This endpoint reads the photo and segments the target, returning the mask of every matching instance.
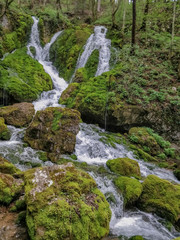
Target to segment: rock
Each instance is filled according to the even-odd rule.
[[[11,135],[9,130],[8,129],[6,123],[5,125],[5,121],[4,118],[0,117],[0,139],[3,140],[9,140]]]
[[[22,172],[18,169],[11,163],[7,160],[0,156],[0,172],[3,173],[12,175],[15,174],[19,174]]]
[[[75,169],[72,163],[62,165],[53,165],[55,166],[28,170],[25,174],[25,195],[27,206],[27,212],[26,221],[30,238],[34,240],[49,239],[57,239],[61,240],[68,239],[83,239],[100,240],[109,233],[109,223],[111,216],[109,205],[104,196],[97,188],[95,181],[86,173],[80,170]]]
[[[142,185],[138,180],[129,178],[130,177],[121,177],[123,176],[116,178],[114,181],[115,185],[116,185],[123,195],[124,201],[124,205],[127,206],[133,205],[139,198],[142,192]]]
[[[127,158],[116,158],[118,159],[108,160],[106,163],[106,164],[112,172],[125,176],[132,176],[138,178],[140,178],[141,177],[140,170],[138,163],[134,160]]]
[[[138,206],[143,210],[145,211],[154,213],[166,219],[172,223],[177,223],[180,218],[180,185],[174,185],[168,181],[166,180],[161,179],[156,176],[152,175],[149,175],[145,180],[143,183],[143,191],[141,196],[138,202]]]
[[[87,73],[81,69],[77,76],[64,92],[61,94],[60,103],[65,105],[69,108],[74,108],[81,112],[81,115],[84,122],[91,123],[98,123],[101,127],[105,127],[105,121],[106,123],[106,128],[112,131],[127,132],[134,126],[145,126],[154,129],[155,131],[173,141],[178,141],[180,137],[180,125],[178,120],[180,116],[180,112],[178,106],[169,103],[165,101],[161,103],[157,100],[151,104],[140,104],[136,103],[136,98],[134,99],[134,103],[129,103],[125,96],[121,97],[119,93],[119,85],[123,80],[121,77],[121,67],[112,70],[97,77],[87,78]],[[125,95],[131,88],[126,84],[123,89]]]
[[[25,135],[24,140],[29,143],[31,147],[37,149],[56,154],[72,153],[74,149],[76,141],[76,135],[79,130],[80,114],[78,111],[65,108],[51,107],[42,111],[38,111],[30,125],[27,129]]]
[[[22,180],[20,179],[16,179],[11,176],[12,175],[0,173],[0,203],[2,204],[9,205],[14,198],[22,192],[23,188],[23,184],[24,184]]]
[[[52,81],[49,75],[44,71],[43,66],[39,62],[27,55],[27,51],[26,47],[21,49],[18,49],[13,53],[6,56],[4,60],[0,62],[0,70],[1,74],[0,89],[3,89],[11,100],[10,102],[31,102],[37,99],[40,94],[44,91],[52,90]]]
[[[28,238],[28,236],[26,228],[24,225],[17,224],[18,213],[11,212],[10,213],[6,207],[0,207],[0,240],[27,240]]]
[[[10,106],[2,107],[0,109],[0,116],[4,118],[6,123],[7,124],[12,125],[16,127],[23,127],[28,125],[31,121],[35,112],[33,104],[31,103],[23,102],[25,103],[20,103],[14,104]]]

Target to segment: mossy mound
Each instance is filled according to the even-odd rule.
[[[2,55],[8,52],[11,52],[16,49],[23,47],[27,42],[28,41],[32,23],[33,23],[31,16],[23,13],[19,13],[12,11],[11,14],[6,14],[3,19],[4,19],[4,22],[6,22],[6,27],[5,25],[4,27],[2,23],[2,35],[0,37],[0,42],[3,44],[1,45],[0,46],[0,57],[1,59]]]
[[[1,107],[0,110],[0,116],[4,118],[6,123],[12,125],[16,127],[23,127],[28,125],[31,121],[33,117],[35,112],[34,107],[32,103],[28,103],[24,102],[23,103],[19,103],[11,105],[12,106]]]
[[[2,173],[9,174],[13,175],[14,174],[18,174],[22,172],[18,169],[11,163],[7,160],[0,156],[0,172]]]
[[[108,160],[106,163],[106,164],[111,171],[117,174],[119,174],[125,176],[130,176],[134,177],[139,178],[141,177],[140,170],[138,163],[134,160],[127,158],[116,158],[118,159]]]
[[[69,164],[29,170],[25,174],[25,189],[27,209],[26,221],[30,238],[31,240],[41,239],[45,240],[52,239],[93,240],[100,240],[109,233],[109,223],[111,216],[109,205],[104,196],[97,188],[95,181],[85,172],[75,169],[71,163],[67,163]]]
[[[172,240],[180,240],[180,237],[176,238]]]
[[[153,99],[152,102],[138,101],[138,97],[147,97],[148,94],[146,86],[141,86],[142,93],[138,93],[138,83],[136,83],[141,76],[137,77],[137,80],[134,79],[127,84],[127,80],[125,76],[131,67],[131,65],[125,68],[122,63],[118,63],[111,71],[104,73],[100,76],[94,77],[87,77],[88,75],[87,69],[81,71],[80,78],[75,76],[73,81],[63,93],[60,99],[60,103],[65,105],[70,108],[74,108],[80,111],[82,116],[83,121],[90,123],[97,123],[104,128],[106,122],[106,128],[113,131],[128,132],[131,127],[138,126],[147,126],[175,141],[178,141],[180,135],[179,128],[179,123],[177,120],[180,115],[179,106],[179,102],[176,103],[169,100],[171,97],[167,94],[169,99],[163,98],[163,100],[159,102],[158,98]],[[161,95],[162,94],[150,88],[153,96],[153,94]],[[137,96],[132,95],[137,92]],[[158,151],[158,146],[156,146],[156,151]],[[137,90],[135,89],[137,84]]]
[[[9,130],[8,129],[6,123],[5,125],[5,121],[4,118],[0,117],[0,139],[3,140],[9,140],[11,135]]]
[[[84,50],[82,49],[86,42],[89,37],[93,31],[92,27],[87,25],[82,25],[81,27],[77,27],[65,30],[62,34],[57,40],[52,47],[50,51],[50,55],[51,59],[58,70],[61,77],[68,81],[70,80],[75,70],[76,65],[79,54]]]
[[[39,150],[43,150],[47,152],[55,154],[72,153],[74,149],[76,141],[76,135],[79,130],[80,114],[78,111],[65,108],[53,107],[49,107],[42,111],[38,111],[35,116],[33,120],[27,129],[25,135],[24,140],[29,143],[31,147]]]
[[[138,206],[145,211],[155,213],[160,216],[163,217],[173,223],[176,223],[180,218],[180,185],[174,185],[168,181],[161,179],[156,176],[152,175],[149,175],[145,180],[143,183],[143,190],[142,194],[138,203]]]
[[[16,50],[14,53],[8,55],[3,61],[0,61],[0,89],[4,89],[8,95],[12,97],[16,102],[21,102],[25,101],[30,102],[38,98],[41,92],[51,90],[52,88],[52,81],[49,75],[44,71],[43,66],[34,59],[27,55],[26,48]]]
[[[167,158],[174,159],[179,156],[178,155],[176,149],[171,147],[171,143],[153,131],[152,129],[143,127],[134,127],[129,130],[129,135],[128,137],[131,142],[137,146],[133,146],[135,147],[133,148],[137,150],[137,155],[148,161],[155,161],[160,162],[160,167],[162,163],[162,167],[163,165],[163,161],[167,160]],[[164,166],[165,168],[165,164],[164,162]]]
[[[114,181],[115,184],[122,193],[124,198],[124,205],[127,206],[133,205],[139,198],[142,192],[142,185],[138,180],[134,179],[133,179],[126,177],[121,176],[121,177],[116,178]]]
[[[22,192],[24,183],[23,182],[21,179],[16,179],[11,176],[12,175],[0,173],[0,203],[7,205],[11,203],[10,202]]]

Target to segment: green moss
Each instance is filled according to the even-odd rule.
[[[7,205],[9,205],[12,200],[22,191],[23,185],[23,183],[20,179],[19,181],[14,179],[11,175],[5,174],[0,173],[0,203]]]
[[[44,72],[43,66],[26,54],[26,48],[22,48],[24,49],[17,50],[12,54],[8,55],[0,64],[0,75],[1,79],[0,82],[0,88],[6,90],[9,95],[13,97],[17,101],[30,101],[35,100],[42,91],[47,91],[52,89],[52,82],[48,74]]]
[[[13,175],[11,174],[20,174],[21,172],[20,170],[16,168],[13,164],[8,161],[0,156],[0,172],[2,173],[9,174]]]
[[[11,134],[8,128],[7,129],[7,124],[6,126],[4,118],[0,117],[0,139],[3,140],[9,140],[11,136]]]
[[[171,183],[165,180],[159,178],[153,175],[149,175],[145,180],[143,183],[143,190],[142,194],[140,198],[139,207],[144,210],[148,212],[153,212],[162,217],[163,217],[173,223],[174,223],[179,220],[180,212],[179,198],[180,194],[180,185],[174,185]]]
[[[51,239],[64,239],[68,238],[80,240],[80,239],[89,240],[99,240],[109,232],[109,223],[111,214],[109,208],[109,206],[101,192],[97,189],[95,181],[86,173],[76,169],[70,164],[26,171],[25,176],[26,185],[25,187],[27,207],[26,223],[27,223],[30,239],[42,239],[46,240]],[[38,179],[42,182],[39,190],[37,190],[36,179],[40,177],[41,170],[43,173],[43,179]],[[51,181],[51,185],[47,185],[48,181]]]
[[[50,56],[51,54],[51,58],[54,62],[54,64],[59,71],[61,77],[62,76],[65,80],[69,81],[71,78],[74,72],[76,65],[77,60],[81,50],[82,50],[83,45],[84,46],[92,31],[90,26],[84,25],[81,28],[77,27],[73,29],[72,28],[70,29],[64,30],[63,34],[59,37],[53,46],[52,45]]]
[[[115,185],[116,185],[123,195],[124,199],[124,205],[127,206],[133,205],[139,198],[142,192],[142,186],[140,182],[138,180],[129,178],[127,177],[119,177],[114,180]]]
[[[128,239],[130,240],[146,240],[141,236],[134,236],[130,238]]]
[[[99,52],[98,50],[94,50],[88,60],[85,66],[86,71],[87,69],[87,74],[88,78],[96,76],[95,75],[97,70],[99,59]]]
[[[16,220],[16,224],[20,224],[25,225],[26,215],[26,211],[22,211],[18,214],[18,218]]]
[[[127,158],[116,158],[118,159],[108,160],[106,163],[106,164],[110,169],[111,171],[124,176],[132,176],[138,178],[140,178],[141,177],[140,170],[138,163],[134,160]]]

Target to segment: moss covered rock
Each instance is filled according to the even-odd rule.
[[[138,163],[134,160],[127,158],[116,158],[118,159],[108,160],[106,163],[106,164],[109,168],[111,171],[124,176],[132,176],[138,178],[140,178],[141,177],[140,170]]]
[[[172,240],[180,240],[180,237],[176,238]]]
[[[21,179],[16,179],[11,176],[12,175],[0,173],[0,203],[3,204],[8,205],[16,196],[22,192],[24,183],[23,182]]]
[[[16,127],[20,127],[27,126],[31,121],[35,112],[34,107],[32,103],[28,103],[24,102],[23,103],[19,103],[4,107],[1,107],[0,110],[0,116],[4,118],[6,123],[12,125]]]
[[[17,102],[21,102],[25,101],[29,102],[37,99],[41,92],[51,90],[52,88],[52,81],[49,75],[44,71],[43,66],[34,59],[27,55],[27,51],[26,48],[16,50],[14,53],[8,55],[3,61],[0,61],[0,89],[4,89],[8,94],[10,96]]]
[[[78,111],[65,108],[54,107],[50,107],[42,111],[38,111],[30,125],[27,129],[25,135],[24,140],[29,143],[31,147],[36,149],[43,150],[47,152],[58,154],[68,153],[72,153],[74,149],[76,140],[76,135],[79,130],[80,114]]]
[[[81,27],[69,28],[71,29],[64,30],[62,35],[60,36],[52,47],[50,51],[51,60],[55,63],[54,64],[59,71],[61,77],[62,76],[66,81],[70,80],[75,70],[76,65],[78,57],[82,49],[90,35],[93,31],[92,27],[91,27],[87,25],[82,25]]]
[[[18,169],[11,163],[7,160],[0,156],[0,172],[2,173],[9,174],[13,175],[11,174],[18,174],[22,172]]]
[[[5,121],[4,118],[0,117],[0,139],[3,140],[9,140],[10,139],[10,135],[11,135],[9,130],[8,129],[6,123],[5,125]]]
[[[129,240],[146,240],[141,236],[131,236],[133,237],[129,238]]]
[[[95,240],[101,239],[109,233],[109,223],[111,215],[109,205],[104,196],[97,188],[95,181],[85,172],[75,169],[71,163],[67,163],[69,164],[29,170],[25,174],[25,182],[26,184],[25,189],[27,208],[27,212],[26,221],[30,238],[30,239],[34,240],[58,239]]]
[[[163,217],[173,223],[177,223],[180,218],[180,185],[174,185],[168,181],[166,180],[161,179],[156,176],[152,175],[149,175],[145,180],[143,183],[143,191],[139,201],[139,207],[145,211],[155,213],[160,216]]]
[[[124,198],[124,205],[127,206],[133,205],[139,198],[142,192],[142,185],[138,180],[129,178],[130,177],[124,177],[123,176],[116,178],[114,181],[115,184],[122,193]]]
[[[131,127],[138,126],[146,126],[150,127],[159,133],[163,134],[169,138],[178,141],[180,136],[180,132],[179,131],[180,127],[178,119],[180,115],[179,108],[170,104],[165,102],[160,104],[158,101],[154,104],[142,104],[145,102],[136,103],[136,98],[132,102],[131,95],[137,91],[131,89],[131,83],[128,85],[126,81],[122,79],[122,65],[119,64],[111,71],[104,73],[100,76],[87,78],[88,74],[85,68],[86,73],[81,74],[81,80],[73,80],[75,83],[70,84],[66,90],[61,94],[60,103],[65,105],[70,108],[74,108],[80,111],[83,121],[93,123],[97,123],[104,128],[106,121],[106,129],[115,131],[128,132]],[[121,85],[121,81],[125,81],[124,86]],[[131,91],[127,100],[128,90]],[[158,152],[158,146],[154,149]]]

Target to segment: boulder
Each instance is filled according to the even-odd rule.
[[[75,168],[71,162],[63,165],[56,165],[49,167],[40,168],[28,170],[25,174],[25,195],[27,206],[27,210],[26,221],[30,238],[34,240],[49,239],[57,239],[62,240],[66,239],[100,240],[109,233],[109,222],[111,217],[111,213],[108,202],[106,200],[103,194],[98,190],[95,182],[89,174]]]
[[[142,185],[143,185],[143,189],[142,194],[138,202],[138,206],[143,210],[145,211],[154,213],[164,218],[173,223],[177,223],[180,219],[180,185],[175,185],[166,180],[161,179],[158,177],[153,175],[149,175],[145,180]]]
[[[16,127],[23,127],[28,125],[31,121],[33,117],[35,112],[34,107],[32,103],[22,102],[24,103],[17,103],[9,106],[3,107],[0,108],[0,116],[4,118],[6,123],[7,124],[12,125]]]
[[[6,174],[0,173],[0,203],[2,204],[9,205],[14,198],[22,192],[24,183],[23,182],[21,179],[16,179],[10,175],[8,174]]]
[[[25,135],[24,140],[29,143],[31,147],[36,149],[43,150],[50,153],[61,154],[68,153],[72,153],[74,149],[76,141],[76,135],[79,130],[80,114],[78,111],[65,108],[55,107],[49,107],[42,111],[38,111],[35,116],[33,120],[27,129]]]
[[[6,123],[5,125],[5,121],[4,118],[0,117],[0,139],[3,140],[9,140],[11,135],[9,130],[8,129]]]
[[[11,163],[7,160],[0,156],[0,172],[3,173],[12,175],[15,174],[19,174],[22,172],[18,169]]]
[[[111,171],[117,174],[119,174],[123,176],[132,176],[138,178],[142,177],[141,176],[140,172],[140,168],[137,162],[134,160],[127,158],[116,158],[118,159],[108,160],[106,163],[106,164]]]
[[[115,184],[121,192],[123,196],[124,200],[124,205],[127,206],[133,205],[139,198],[142,192],[142,185],[138,180],[127,177],[119,176],[121,177],[116,178],[114,181]]]

